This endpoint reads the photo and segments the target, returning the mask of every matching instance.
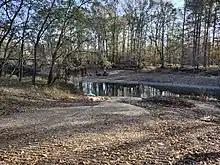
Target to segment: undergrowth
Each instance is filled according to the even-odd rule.
[[[2,114],[14,112],[26,109],[31,107],[32,108],[38,108],[48,106],[50,107],[53,106],[55,101],[61,101],[62,99],[62,103],[65,101],[72,101],[79,98],[78,96],[79,96],[76,89],[73,84],[66,84],[63,82],[59,81],[55,84],[49,88],[46,84],[46,80],[42,78],[38,77],[37,78],[36,84],[34,87],[31,83],[31,78],[25,78],[22,82],[18,82],[17,79],[13,78],[9,79],[5,79],[1,78],[0,81],[0,103],[1,101],[0,110],[0,115]]]

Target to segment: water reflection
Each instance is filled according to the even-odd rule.
[[[157,89],[150,86],[144,85],[134,84],[130,84],[110,83],[105,83],[87,82],[81,82],[78,84],[78,88],[85,93],[90,95],[103,96],[123,97],[143,97],[162,96],[177,96],[177,94],[174,94],[170,92]]]

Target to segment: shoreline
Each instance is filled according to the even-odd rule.
[[[83,82],[103,83],[112,83],[121,84],[125,84],[130,85],[128,84],[135,85],[145,85],[153,87],[164,91],[168,91],[177,94],[183,94],[190,95],[195,94],[199,95],[203,94],[210,95],[220,98],[220,87],[216,86],[212,86],[208,85],[207,86],[203,85],[193,85],[174,83],[163,83],[144,81],[132,81],[118,80],[100,79],[95,79],[83,78],[83,79],[76,81],[76,83]]]
[[[78,79],[81,81],[89,81],[110,82],[120,83],[137,84],[142,84],[151,85],[158,84],[158,85],[162,84],[168,86],[179,86],[190,87],[190,86],[199,88],[203,88],[205,87],[210,88],[215,87],[220,88],[220,76],[202,76],[198,74],[187,74],[180,72],[172,72],[168,70],[163,71],[159,72],[136,71],[128,70],[109,70],[108,72],[108,76],[97,76],[94,70],[89,71],[90,76],[86,76]],[[98,72],[102,74],[102,71]]]
[[[104,83],[115,83],[132,84],[148,85],[151,86],[158,86],[165,87],[163,86],[176,87],[192,88],[205,89],[215,89],[220,90],[220,86],[218,87],[219,86],[214,86],[206,85],[208,86],[202,85],[192,85],[176,83],[165,83],[159,82],[158,84],[158,82],[142,81],[133,81],[117,80],[101,79],[93,79],[83,78],[77,82],[85,81],[89,82]]]

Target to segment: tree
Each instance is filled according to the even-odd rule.
[[[41,38],[45,32],[50,26],[55,19],[50,19],[50,17],[52,13],[52,8],[54,7],[55,1],[56,0],[52,0],[52,1],[49,8],[47,6],[49,5],[45,2],[42,2],[43,8],[37,8],[39,4],[40,3],[35,4],[36,11],[35,12],[39,15],[37,15],[33,18],[34,22],[33,22],[32,26],[36,27],[36,29],[34,29],[34,33],[36,31],[37,32],[36,39],[34,41],[34,65],[33,69],[32,84],[35,85],[36,81],[37,62],[37,51],[39,44]]]
[[[183,9],[178,9],[169,1],[162,0],[158,1],[150,0],[130,0],[122,1],[112,0],[108,1],[88,0],[73,1],[65,0],[44,0],[40,1],[32,0],[20,0],[15,2],[15,0],[4,0],[0,5],[1,8],[0,13],[1,21],[0,32],[1,36],[0,39],[1,75],[6,67],[12,64],[15,70],[19,67],[19,71],[14,71],[21,81],[27,66],[26,60],[33,60],[33,66],[32,83],[35,84],[37,72],[41,67],[48,79],[47,84],[52,85],[63,73],[78,72],[86,67],[101,67],[121,65],[140,68],[150,65],[165,67],[171,64],[183,66],[191,65],[198,68],[202,63],[204,67],[218,63],[219,55],[218,51],[219,47],[219,38],[217,34],[219,30],[218,24],[219,18],[219,2],[216,0],[186,0]]]
[[[181,67],[185,66],[184,65],[184,61],[185,51],[185,44],[184,46],[185,38],[185,31],[186,17],[186,4],[187,2],[186,1],[188,0],[184,0],[184,7],[183,16],[182,31],[182,48],[181,63]]]
[[[24,56],[23,58],[24,54],[24,49],[26,34],[27,28],[28,30],[28,25],[30,16],[30,12],[32,7],[32,2],[30,2],[26,5],[28,6],[27,11],[26,17],[24,22],[21,24],[23,24],[22,27],[21,44],[20,52],[19,63],[19,82],[23,81],[22,80],[23,74],[23,70]],[[23,11],[26,12],[26,11],[27,10]],[[23,14],[25,15],[24,12]]]
[[[2,46],[2,45],[4,41],[9,34],[13,28],[14,22],[23,6],[24,0],[20,0],[18,4],[19,5],[14,5],[17,4],[12,1],[5,1],[7,2],[2,3],[3,10],[4,10],[7,16],[7,20],[4,20],[3,24],[4,23],[6,27],[4,27],[2,37],[1,35],[0,44],[0,51]],[[12,17],[11,15],[12,12]],[[10,4],[8,3],[10,2]],[[10,11],[11,10],[13,11]]]

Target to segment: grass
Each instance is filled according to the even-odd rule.
[[[12,79],[5,79],[1,78],[0,81],[0,103],[1,101],[0,110],[0,115],[3,114],[10,114],[10,113],[24,110],[29,109],[35,109],[55,106],[59,105],[63,106],[60,103],[72,102],[77,100],[80,99],[79,94],[73,84],[66,84],[60,81],[55,84],[51,87],[46,86],[46,80],[40,77],[37,77],[36,82],[37,85],[33,86],[31,83],[31,79],[30,77],[24,78],[24,79],[20,84],[18,81],[15,77],[10,78]]]
[[[74,86],[70,87],[70,85],[64,86],[64,84],[59,82],[60,83],[57,83],[53,86],[52,87],[48,87],[45,80],[39,77],[38,76],[36,86],[32,86],[30,78],[26,78],[25,80],[20,83],[15,79],[11,79],[5,80],[3,82],[0,86],[1,91],[5,93],[6,94],[16,95],[20,95],[24,94],[27,96],[34,98],[44,97],[53,98],[68,98],[72,96],[74,88]]]

